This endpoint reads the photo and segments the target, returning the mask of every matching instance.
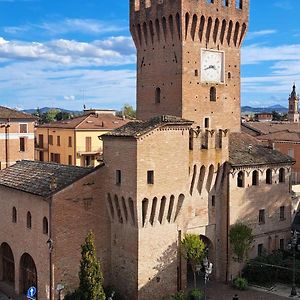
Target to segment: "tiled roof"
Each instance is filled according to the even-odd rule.
[[[32,115],[19,111],[12,109],[6,107],[0,106],[0,119],[29,119],[33,120],[38,119]]]
[[[281,131],[263,135],[257,137],[257,139],[265,141],[271,140],[272,141],[294,142],[296,142],[300,143],[300,132],[291,132],[288,130],[283,130],[285,131]]]
[[[112,130],[121,126],[129,122],[129,120],[118,117],[113,114],[107,113],[101,114],[90,114],[77,117],[72,119],[54,122],[37,126],[43,128],[58,128],[67,129],[88,130]]]
[[[242,123],[242,131],[244,131],[244,128],[249,129],[254,131],[259,135],[263,134],[267,134],[275,132],[287,130],[291,132],[300,132],[300,123],[279,122],[244,122],[246,123]]]
[[[229,162],[234,166],[264,165],[277,164],[293,164],[295,161],[291,157],[273,149],[269,148],[255,138],[247,134],[243,133],[230,133],[229,150]]]
[[[136,138],[151,131],[156,128],[166,125],[192,125],[194,121],[190,121],[174,116],[163,115],[165,116],[158,116],[146,121],[140,121],[138,120],[130,122],[123,126],[116,129],[111,132],[106,134],[101,137],[132,137]]]
[[[63,189],[79,179],[92,172],[95,169],[89,168],[77,167],[45,162],[23,160],[10,167],[0,171],[0,185],[44,197],[47,197]],[[50,185],[54,178],[55,179],[56,187],[51,190]]]

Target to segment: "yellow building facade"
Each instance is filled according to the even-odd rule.
[[[102,154],[103,144],[99,136],[104,134],[127,123],[126,119],[116,116],[114,112],[110,111],[109,112],[101,111],[96,113],[92,113],[69,120],[60,121],[41,125],[36,128],[35,135],[35,160],[54,162],[67,165],[84,166],[90,166],[94,167],[98,165],[101,159]]]

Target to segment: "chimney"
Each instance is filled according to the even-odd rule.
[[[51,178],[50,185],[50,189],[51,191],[55,191],[57,188],[57,182],[55,177],[54,174]]]

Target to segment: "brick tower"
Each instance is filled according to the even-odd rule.
[[[299,109],[298,111],[299,96],[297,96],[296,91],[296,87],[294,83],[292,92],[289,98],[289,105],[288,120],[293,123],[299,123]]]
[[[130,28],[137,50],[137,113],[139,119],[148,119],[154,116],[166,114],[173,115],[195,121],[198,126],[211,129],[226,128],[234,132],[240,131],[240,49],[248,27],[248,20],[249,0],[203,0],[199,1],[189,0],[130,0]]]

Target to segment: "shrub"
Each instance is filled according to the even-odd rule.
[[[193,289],[189,294],[189,298],[193,300],[196,299],[194,300],[202,299],[204,295],[204,292],[200,289]]]
[[[172,295],[170,299],[173,300],[186,300],[187,298],[184,292],[185,291],[180,291],[176,293],[177,294]]]
[[[236,277],[233,281],[233,287],[239,290],[246,290],[248,286],[248,283],[246,279],[242,277]]]

